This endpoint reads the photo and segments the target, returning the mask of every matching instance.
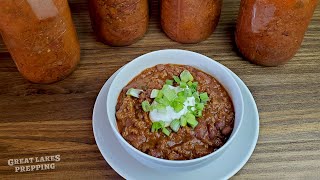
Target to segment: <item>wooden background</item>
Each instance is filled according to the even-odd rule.
[[[239,0],[224,0],[221,19],[216,31],[209,39],[201,43],[192,45],[182,45],[169,40],[161,30],[159,22],[159,6],[156,0],[151,2],[151,18],[148,32],[142,40],[132,46],[119,48],[110,47],[96,41],[90,25],[86,0],[70,0],[70,5],[74,21],[79,37],[81,45],[81,63],[73,74],[63,81],[50,85],[31,84],[21,77],[4,45],[0,41],[0,179],[13,178],[72,178],[118,179],[122,178],[105,162],[96,145],[92,130],[92,111],[96,96],[104,83],[115,71],[134,58],[147,52],[168,48],[175,48],[191,50],[208,56],[220,62],[236,73],[248,86],[252,92],[257,103],[260,114],[260,132],[258,144],[248,163],[235,175],[232,179],[320,179],[320,7],[317,8],[301,48],[294,58],[284,66],[267,68],[251,64],[239,55],[235,46],[233,34],[239,6]],[[8,159],[50,155],[61,154],[61,161],[56,164],[56,170],[22,173],[15,173],[14,168],[7,165]]]

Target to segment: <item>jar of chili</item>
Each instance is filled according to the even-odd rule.
[[[222,0],[161,0],[161,22],[162,28],[168,37],[175,41],[182,43],[197,43],[202,41],[208,38],[212,34],[216,27],[219,21],[221,10]]]
[[[7,47],[20,73],[28,80],[35,83],[52,83],[60,80],[69,75],[76,67],[80,58],[80,48],[75,29],[73,25],[67,0],[0,0],[0,31],[5,44]]]
[[[300,47],[309,23],[312,17],[318,2],[318,0],[241,0],[239,15],[235,33],[236,43],[243,56],[254,63],[266,66],[276,66],[285,63],[293,57]]]
[[[125,46],[130,45],[141,39],[147,30],[148,23],[149,19],[148,0],[89,0],[89,10],[93,29],[97,36],[99,40],[109,45],[114,46]]]

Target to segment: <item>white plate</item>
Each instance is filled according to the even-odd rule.
[[[101,90],[96,100],[93,111],[93,130],[96,142],[101,153],[110,166],[120,175],[126,179],[139,179],[137,180],[150,179],[154,180],[161,179],[174,179],[176,180],[181,179],[185,180],[190,179],[198,179],[200,176],[202,180],[209,179],[227,179],[231,177],[239,171],[249,159],[257,143],[259,131],[259,118],[256,104],[249,90],[239,77],[228,69],[238,83],[242,93],[244,101],[244,119],[239,130],[237,137],[235,137],[234,141],[227,150],[226,149],[222,156],[210,163],[204,166],[192,171],[176,173],[174,172],[167,173],[160,170],[148,168],[132,157],[125,151],[119,143],[113,133],[106,114],[106,100],[110,85],[118,71],[114,73],[104,85]]]

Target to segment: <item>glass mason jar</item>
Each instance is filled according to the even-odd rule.
[[[148,0],[89,0],[89,10],[93,29],[97,36],[99,40],[109,45],[114,46],[126,46],[134,43],[144,36],[147,29],[149,19]]]
[[[236,27],[235,37],[238,48],[245,58],[256,64],[267,66],[276,66],[285,63],[293,57],[299,49],[302,42],[309,23],[312,17],[317,4],[317,0],[241,0],[240,10]]]
[[[28,80],[35,83],[52,83],[60,80],[69,75],[74,70],[80,59],[80,48],[75,29],[73,25],[67,0],[0,0],[0,30],[3,40],[11,55],[20,73]]]
[[[182,43],[197,43],[206,39],[212,34],[216,27],[219,21],[221,10],[222,0],[161,0],[161,22],[162,28],[168,37],[175,41]]]

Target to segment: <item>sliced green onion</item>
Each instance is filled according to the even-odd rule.
[[[177,96],[177,95],[174,89],[170,89],[168,85],[167,86],[165,85],[162,90],[163,94],[169,101],[173,101]]]
[[[151,132],[156,132],[160,129],[164,128],[165,124],[163,121],[157,121],[159,122],[154,122],[152,123]]]
[[[142,102],[142,108],[145,112],[149,112],[151,110],[151,106],[148,101],[146,101],[146,100]]]
[[[187,118],[187,122],[189,119],[195,119],[195,117],[192,113],[188,113],[184,116]]]
[[[204,103],[196,103],[195,106],[196,109],[202,111],[204,108]]]
[[[191,112],[195,111],[195,107],[193,106],[188,106],[187,109]]]
[[[187,123],[193,128],[197,126],[198,122],[196,119],[196,118],[193,114],[189,113],[185,115],[186,117]]]
[[[198,82],[193,82],[191,86],[188,87],[190,88],[192,92],[196,92],[197,90]]]
[[[192,85],[193,87],[197,88],[198,84],[198,82],[193,82]]]
[[[208,95],[205,91],[204,93],[202,93],[199,95],[202,102],[207,102],[209,99]]]
[[[144,91],[140,89],[129,88],[131,89],[128,89],[127,93],[126,91],[126,95],[129,95],[134,97],[139,98],[140,93]]]
[[[194,119],[189,119],[191,120],[187,120],[187,123],[193,128],[194,128],[198,125],[198,121]]]
[[[182,82],[181,80],[180,85],[181,88],[186,88],[187,86],[186,82]]]
[[[188,70],[184,70],[179,76],[173,76],[173,80],[167,79],[161,90],[155,89],[151,90],[150,98],[154,98],[154,101],[151,106],[148,101],[142,101],[142,109],[146,112],[156,110],[160,112],[166,113],[168,106],[171,106],[177,114],[184,109],[184,104],[188,99],[188,97],[194,97],[196,102],[194,106],[187,106],[188,112],[184,115],[182,115],[180,119],[173,120],[170,124],[170,129],[165,128],[165,122],[161,121],[152,123],[151,132],[158,132],[158,130],[162,130],[165,135],[169,136],[171,132],[178,132],[181,126],[189,126],[195,128],[198,124],[196,117],[201,117],[206,103],[209,99],[208,94],[205,92],[200,94],[197,90],[198,86],[198,82],[193,82],[194,79],[192,75]],[[138,95],[134,97],[138,97],[142,90],[137,90]],[[175,82],[180,86],[172,87]],[[129,95],[129,89],[128,92]]]
[[[173,76],[173,80],[174,78],[175,82],[180,83],[181,81],[179,77],[177,76]]]
[[[184,97],[185,96],[185,92],[183,91],[181,91],[177,93],[177,96],[180,97]]]
[[[167,78],[166,83],[168,85],[173,85],[173,80],[168,80]]]
[[[200,110],[198,110],[195,116],[198,117],[202,117],[202,111]]]
[[[183,103],[182,103],[175,101],[173,103],[172,101],[172,106],[175,111],[176,113],[177,111],[177,113],[181,111],[184,107]]]
[[[149,111],[157,110],[159,112],[163,113],[167,112],[166,106],[162,104],[154,103],[153,102],[150,109],[152,109]]]
[[[158,103],[161,103],[162,100],[163,102],[162,98],[160,98],[156,97],[154,101]]]
[[[173,101],[179,102],[183,104],[187,99],[185,96],[179,96]]]
[[[162,128],[165,127],[165,122],[163,121],[159,121],[159,123],[160,123]]]
[[[176,119],[172,121],[170,125],[170,127],[174,132],[178,132],[178,131],[180,127],[180,121],[177,119]]]
[[[188,70],[184,70],[180,75],[180,78],[182,82],[194,81],[193,80],[194,78],[193,77],[189,71]]]
[[[198,92],[194,92],[193,95],[195,99],[196,104],[197,103],[200,103],[199,93]]]
[[[168,136],[170,135],[170,132],[167,128],[163,127],[162,130],[163,133]]]
[[[151,109],[154,110],[155,108],[158,112],[162,113],[165,113],[166,111],[166,106],[162,104],[153,104]]]
[[[192,95],[192,90],[190,89],[186,89],[185,88],[184,93],[186,97],[191,97]]]
[[[198,111],[199,110],[196,110],[192,111],[188,111],[195,116],[196,117],[197,117]]]
[[[163,96],[163,94],[162,90],[159,90],[159,91],[156,98],[162,98]]]
[[[168,106],[172,103],[167,99],[169,98],[164,97],[162,98],[155,98],[155,101],[160,104],[162,104],[166,106]]]
[[[158,95],[160,91],[161,90],[153,89],[151,93],[150,98],[156,98]]]
[[[185,126],[187,125],[187,120],[186,116],[183,115],[180,119],[180,125],[184,127]]]

